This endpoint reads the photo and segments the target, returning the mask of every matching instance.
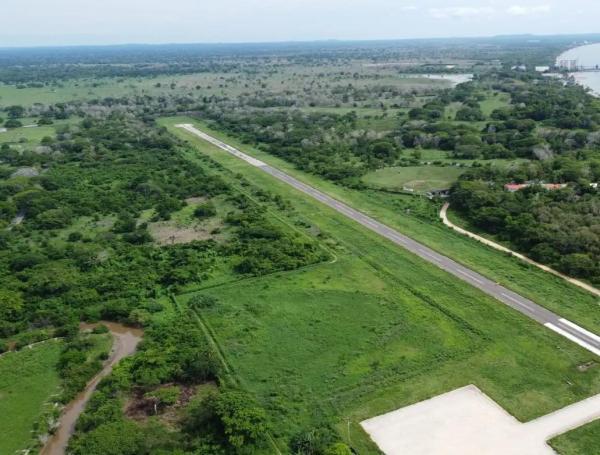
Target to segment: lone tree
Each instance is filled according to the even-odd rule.
[[[6,110],[7,114],[10,119],[16,119],[21,118],[24,116],[25,112],[25,108],[19,105],[15,105],[8,107]]]

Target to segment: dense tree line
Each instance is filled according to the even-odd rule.
[[[449,151],[455,158],[462,159],[523,158],[541,160],[591,148],[599,144],[600,112],[596,101],[579,86],[565,85],[560,81],[529,74],[519,74],[512,72],[498,72],[481,76],[473,82],[460,85],[457,89],[444,92],[421,107],[411,109],[407,120],[402,123],[399,133],[405,146]],[[510,96],[511,106],[495,109],[489,119],[483,115],[480,106],[489,90],[497,90],[496,95],[504,93]],[[454,118],[446,118],[447,107],[452,103],[461,103]]]
[[[599,214],[600,198],[597,189],[590,187],[590,178],[596,180],[599,176],[597,162],[592,166],[583,166],[572,160],[557,160],[533,170],[525,164],[520,170],[501,172],[490,169],[475,169],[463,176],[453,189],[451,199],[452,204],[466,219],[479,228],[507,242],[533,259],[572,276],[586,279],[596,284],[600,283],[600,233],[597,222]],[[505,191],[504,186],[505,181],[526,181],[533,182],[530,187],[514,192]],[[548,190],[534,183],[545,181],[567,182],[568,187],[556,190]]]
[[[331,180],[352,183],[369,170],[391,164],[399,156],[400,148],[390,136],[373,134],[359,129],[356,124],[356,114],[352,112],[344,115],[272,110],[264,111],[242,112],[238,114],[215,114],[209,110],[204,115],[209,116],[217,127],[237,136],[245,143],[255,144],[263,150],[292,162],[300,169],[323,176]]]

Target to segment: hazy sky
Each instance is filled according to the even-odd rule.
[[[350,39],[379,39],[466,36],[531,33],[546,34],[600,32],[600,0],[594,0],[406,0],[42,0],[0,0],[0,46],[138,43],[282,41],[293,40]]]

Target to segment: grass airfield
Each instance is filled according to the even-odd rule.
[[[228,283],[195,291],[219,298],[220,304],[203,312],[202,317],[241,384],[256,395],[265,406],[275,426],[274,437],[286,441],[301,428],[328,422],[336,426],[340,435],[364,453],[377,453],[377,449],[358,425],[360,421],[472,383],[476,385],[521,421],[527,421],[600,392],[600,368],[596,365],[583,371],[578,367],[591,360],[591,354],[566,341],[436,268],[422,261],[244,163],[172,126],[183,121],[179,118],[160,120],[173,133],[189,142],[199,154],[207,155],[225,167],[232,181],[238,172],[255,185],[280,195],[292,203],[292,209],[282,215],[290,223],[327,238],[338,260],[306,269],[262,278]],[[176,297],[184,305],[193,294]],[[257,154],[261,160],[277,161]]]

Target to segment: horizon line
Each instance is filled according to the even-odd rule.
[[[181,42],[174,41],[170,42],[135,42],[83,44],[60,44],[46,45],[42,44],[30,45],[0,45],[0,51],[24,49],[44,49],[110,47],[129,47],[194,46],[233,46],[256,45],[270,45],[336,43],[367,43],[411,41],[469,40],[528,37],[533,38],[568,37],[589,37],[594,36],[600,39],[600,32],[583,33],[533,34],[526,33],[514,34],[481,35],[425,37],[415,38],[411,37],[395,38],[375,38],[371,39],[361,38],[356,39],[334,38],[289,40],[259,41],[233,41],[229,42],[221,41],[211,42],[207,41]]]

